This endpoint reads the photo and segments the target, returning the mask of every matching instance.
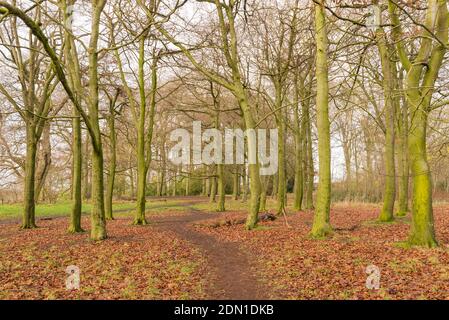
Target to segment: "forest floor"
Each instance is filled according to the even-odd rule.
[[[0,219],[0,299],[449,299],[449,205],[435,206],[435,224],[440,247],[435,249],[406,249],[400,241],[406,240],[410,225],[410,217],[398,218],[394,223],[380,224],[375,221],[379,210],[378,205],[342,203],[333,205],[331,216],[334,234],[326,240],[313,240],[308,237],[314,212],[295,212],[289,208],[287,217],[268,222],[262,222],[256,230],[246,232],[242,224],[212,227],[218,221],[234,221],[245,217],[244,203],[227,199],[228,213],[216,213],[211,211],[205,198],[181,197],[174,199],[149,200],[148,227],[131,226],[131,213],[119,208],[114,221],[108,221],[108,240],[96,243],[88,240],[88,232],[75,235],[66,234],[67,219],[62,216],[38,217],[38,230],[18,230],[19,218]],[[65,282],[68,275],[65,271],[70,264],[80,268],[80,290],[66,291]],[[367,289],[365,283],[368,276],[365,270],[371,264],[380,269],[380,289]],[[83,218],[83,226],[88,230],[89,218],[86,214]]]

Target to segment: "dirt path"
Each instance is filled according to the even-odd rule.
[[[237,243],[219,241],[212,236],[198,232],[191,226],[194,221],[205,220],[205,214],[192,208],[190,213],[179,217],[162,217],[154,218],[152,223],[158,228],[175,232],[183,239],[188,241],[202,250],[207,258],[209,267],[211,266],[212,280],[206,288],[207,299],[254,300],[267,298],[266,291],[258,281],[254,273],[255,269],[250,257],[241,250]]]

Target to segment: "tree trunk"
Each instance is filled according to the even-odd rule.
[[[296,73],[295,77],[295,81],[294,110],[294,123],[296,128],[294,132],[295,140],[295,168],[294,191],[294,202],[293,206],[295,210],[302,210],[303,192],[303,154],[302,150],[303,144],[303,135],[302,137],[303,129],[299,117],[299,101],[298,78]]]
[[[211,191],[211,178],[206,178],[205,181],[205,196],[210,197]]]
[[[201,181],[202,189],[201,194],[202,196],[206,196],[207,195],[206,186],[206,180],[208,179],[204,178]]]
[[[225,210],[225,193],[224,172],[224,165],[222,164],[218,164],[217,167],[217,179],[218,197],[217,208],[217,212],[224,212]]]
[[[408,145],[407,133],[400,132],[401,137],[398,141],[399,152],[398,163],[398,168],[400,176],[399,181],[398,209],[397,214],[399,216],[405,216],[409,210],[408,204],[409,182],[409,174],[408,151]]]
[[[190,195],[190,184],[191,174],[190,165],[188,168],[187,178],[186,176],[185,180],[186,178],[185,183],[185,195],[188,196]]]
[[[350,202],[352,199],[352,189],[351,185],[352,181],[351,158],[350,146],[349,142],[347,138],[347,133],[345,127],[343,130],[342,128],[343,134],[342,133],[343,138],[342,141],[343,139],[342,145],[344,157],[345,167],[345,171],[346,197]]]
[[[145,61],[144,52],[145,37],[143,35],[139,42],[139,59],[138,64],[139,68],[139,89],[140,101],[138,118],[137,129],[137,182],[137,197],[136,212],[133,224],[138,225],[146,225],[147,223],[145,216],[146,194],[147,170],[147,162],[145,158],[145,132],[146,110],[146,98],[144,78],[144,65]]]
[[[81,179],[82,181],[82,145],[81,122],[79,113],[74,106],[73,110],[72,131],[73,136],[72,139],[73,144],[72,177],[72,204],[70,224],[68,230],[69,233],[76,233],[84,231],[81,226],[82,200]]]
[[[280,215],[285,212],[286,200],[286,177],[285,154],[285,124],[283,120],[280,120],[278,126],[278,175],[277,210],[277,215]]]
[[[262,178],[261,176],[261,188],[260,207],[260,212],[265,212],[267,211],[266,206],[267,194],[267,190],[269,179],[267,176],[263,176]]]
[[[314,176],[313,158],[312,145],[312,130],[310,116],[310,103],[302,103],[302,125],[304,137],[303,145],[304,155],[303,165],[304,169],[304,205],[306,210],[311,210],[314,208],[313,203]]]
[[[378,7],[377,12],[376,22],[379,26],[376,31],[376,36],[377,44],[381,60],[383,77],[383,85],[385,104],[385,152],[384,156],[385,162],[385,176],[384,199],[383,207],[379,217],[379,221],[384,222],[388,222],[394,220],[394,205],[396,193],[395,176],[396,176],[395,169],[394,147],[395,141],[395,111],[396,113],[394,93],[395,83],[394,79],[396,75],[396,68],[392,66],[392,62],[389,60],[391,55],[389,51],[385,32],[381,26],[382,24],[380,7]]]
[[[239,168],[241,168],[237,165],[234,166],[233,179],[233,198],[234,200],[238,200],[239,194],[239,186],[240,182],[239,175]]]
[[[277,201],[277,215],[281,215],[285,212],[286,200],[286,172],[285,149],[285,124],[284,113],[282,109],[282,91],[281,84],[274,80],[275,86],[276,95],[275,104],[275,109],[279,111],[276,112],[276,120],[278,128],[278,174]]]
[[[102,240],[107,238],[106,227],[106,223],[104,205],[104,196],[103,161],[103,157],[102,150],[97,148],[92,148],[92,199],[91,222],[91,240]]]
[[[331,176],[331,171],[330,126],[328,106],[328,97],[329,91],[327,57],[327,36],[324,0],[319,0],[319,4],[315,3],[315,15],[317,52],[316,63],[317,95],[317,113],[318,143],[319,161],[319,182],[317,192],[317,202],[311,234],[314,237],[319,238],[324,237],[332,231],[330,224]]]
[[[146,172],[144,154],[144,150],[143,138],[140,134],[140,139],[138,139],[137,164],[138,162],[137,171],[137,205],[135,217],[133,223],[136,225],[146,225],[147,223],[145,216],[145,205],[146,199],[145,195],[146,183]]]
[[[161,167],[159,164],[159,168],[157,170],[156,190],[156,194],[159,198],[160,197],[162,192],[161,183],[161,177],[162,173],[161,171]],[[157,160],[159,158],[158,153],[158,148],[156,152],[157,152],[156,156]]]
[[[175,168],[174,171],[173,182],[172,195],[174,198],[177,194],[177,168]]]
[[[365,199],[370,202],[374,202],[375,198],[373,192],[374,187],[373,184],[373,161],[372,163],[373,157],[373,143],[370,130],[369,129],[369,123],[367,119],[363,119],[362,124],[362,128],[364,137],[364,141],[366,153],[366,161],[365,168],[366,172],[365,179]]]
[[[71,201],[72,199],[71,217],[68,229],[68,233],[78,233],[84,231],[81,225],[82,203],[82,172],[83,160],[82,143],[81,120],[81,115],[75,104],[73,104],[72,111],[72,155],[73,157],[72,162]],[[67,61],[67,67],[69,71],[69,79],[79,105],[83,98],[83,88],[81,80],[82,75],[81,73],[79,60],[73,35],[69,30],[65,30],[65,40],[64,51]],[[60,1],[62,12],[68,14],[67,7],[74,5],[74,0]],[[88,177],[87,155],[87,148],[89,144],[86,137],[86,160],[85,162],[86,178]],[[88,190],[87,185],[88,181],[86,179],[85,183],[85,190]]]
[[[138,144],[137,163],[138,161],[137,180],[137,206],[133,224],[138,225],[146,225],[147,223],[145,216],[145,205],[146,199],[145,195],[146,183],[146,175],[144,154],[143,143],[140,141]]]
[[[85,200],[89,200],[91,197],[91,187],[89,179],[90,175],[89,164],[89,156],[90,152],[89,147],[89,139],[86,135],[84,147],[84,152],[83,171],[82,169],[83,175],[83,180],[84,180],[82,185],[83,187],[83,196]]]
[[[303,194],[303,184],[302,153],[301,149],[302,143],[301,138],[296,136],[295,139],[295,170],[294,193],[294,210],[302,210]],[[298,133],[295,134],[298,135]]]
[[[248,197],[248,181],[247,170],[245,165],[243,165],[242,182],[243,193],[242,198],[242,202],[246,202]]]
[[[398,207],[397,216],[405,216],[409,210],[408,204],[409,182],[409,173],[410,169],[409,167],[408,144],[408,128],[409,124],[408,117],[408,106],[405,100],[402,100],[402,106],[398,103],[398,114],[399,118],[398,123],[398,147],[399,151],[398,156],[399,184]],[[399,88],[403,90],[402,71],[401,71],[399,80]]]
[[[134,172],[133,168],[129,168],[130,187],[130,196],[133,200],[135,196],[135,185],[134,180],[135,182],[134,176]],[[130,165],[132,165],[132,163],[130,160]]]
[[[116,169],[116,142],[115,119],[115,113],[114,109],[115,105],[115,100],[111,101],[109,116],[108,119],[109,132],[110,136],[110,155],[109,176],[107,184],[107,189],[105,207],[105,215],[107,220],[113,220],[113,210],[112,206],[114,186]]]
[[[102,240],[107,238],[104,202],[103,152],[101,134],[98,115],[99,100],[98,87],[98,43],[100,16],[105,4],[105,0],[92,0],[92,12],[91,33],[89,47],[89,108],[89,118],[92,129],[92,199],[91,226],[91,240]]]
[[[249,211],[247,216],[246,225],[247,230],[253,229],[257,226],[260,201],[261,184],[260,179],[259,164],[257,150],[257,139],[255,135],[248,134],[247,141],[248,159],[252,159],[256,161],[253,164],[249,161],[250,195],[250,200]],[[253,117],[244,92],[243,86],[240,86],[237,90],[237,95],[239,102],[239,104],[244,116],[246,130],[256,129]],[[255,154],[252,153],[255,149]]]
[[[212,177],[209,179],[210,183],[210,192],[209,201],[210,203],[214,203],[216,202],[217,186],[217,182],[215,177]]]
[[[423,110],[418,110],[414,115],[414,121],[409,139],[409,150],[413,180],[413,201],[412,210],[413,216],[411,234],[408,241],[412,245],[431,247],[438,246],[435,238],[432,199],[432,185],[430,169],[427,159],[426,152],[426,137],[427,115]]]
[[[162,142],[161,157],[161,179],[160,184],[161,196],[163,195],[167,195],[166,192],[167,192],[166,179],[166,170],[167,172],[166,163],[166,157],[165,142]],[[164,139],[165,141],[165,136]]]
[[[42,138],[40,144],[40,150],[38,158],[38,164],[36,172],[36,177],[35,198],[36,202],[38,202],[49,171],[51,166],[51,154],[50,131],[50,123],[46,120],[42,133]]]
[[[26,148],[25,171],[24,194],[24,207],[22,223],[21,229],[29,229],[36,228],[35,219],[35,181],[36,159],[36,152],[37,146],[35,134],[35,126],[29,121],[26,125]]]
[[[273,175],[272,188],[271,196],[272,198],[276,198],[277,196],[279,183],[278,185],[278,171],[277,173]]]

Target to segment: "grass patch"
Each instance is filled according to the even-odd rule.
[[[420,260],[413,258],[412,259],[408,259],[404,261],[393,260],[388,264],[391,269],[396,272],[401,272],[412,273],[417,271],[419,267],[421,267],[423,264]]]
[[[48,217],[69,216],[71,212],[72,202],[67,200],[59,201],[55,203],[49,204],[48,203],[36,205],[36,217]],[[178,201],[148,201],[145,207],[149,210],[149,214],[155,211],[160,212],[171,210],[180,211],[188,209]],[[23,206],[20,202],[15,204],[8,204],[0,205],[0,219],[16,218],[20,218],[22,215]],[[126,213],[135,209],[135,202],[128,201],[126,202],[113,202],[113,211],[117,211],[117,214]],[[84,202],[82,206],[82,213],[89,213],[92,207],[91,203]]]
[[[43,217],[66,216],[70,215],[72,203],[68,201],[63,201],[52,204],[38,204],[36,207],[36,217]],[[10,204],[6,205],[0,205],[0,219],[5,218],[17,218],[21,217],[23,208],[21,204]],[[123,202],[119,203],[113,203],[113,211],[120,210],[131,210],[135,208],[135,204],[130,202]],[[89,203],[83,203],[82,208],[83,213],[87,213],[91,211],[92,205]]]

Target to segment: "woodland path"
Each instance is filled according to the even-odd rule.
[[[154,217],[151,222],[156,228],[173,231],[182,239],[188,241],[202,251],[206,257],[212,278],[205,288],[206,295],[206,299],[252,300],[267,299],[267,291],[259,281],[255,273],[255,267],[250,255],[242,251],[237,243],[221,241],[212,236],[195,230],[193,226],[194,222],[207,219],[207,214],[189,206],[189,212],[184,215],[175,217]],[[217,218],[214,214],[210,218]]]

